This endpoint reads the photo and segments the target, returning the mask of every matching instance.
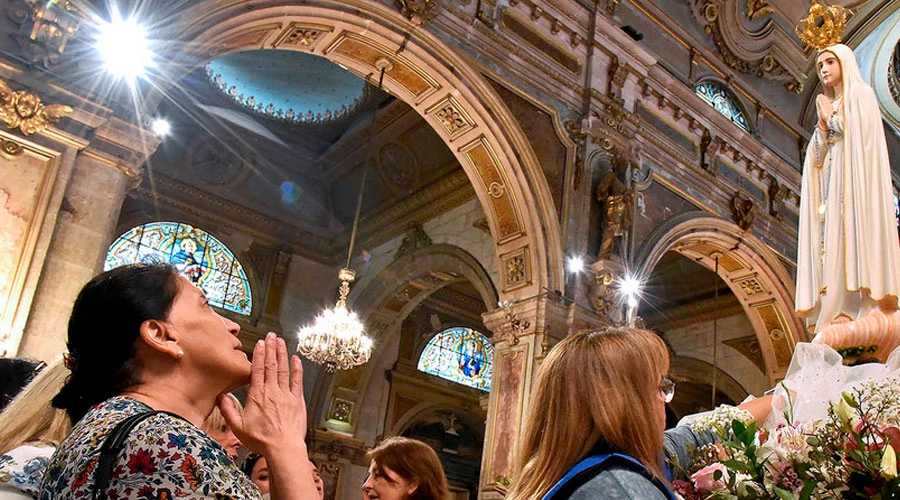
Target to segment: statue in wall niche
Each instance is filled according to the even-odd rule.
[[[806,151],[802,177],[798,247],[798,262],[795,309],[815,334],[814,343],[827,343],[847,358],[884,360],[900,342],[900,314],[897,307],[900,290],[900,248],[894,214],[890,167],[881,115],[874,91],[863,79],[852,48],[837,42],[847,17],[841,8],[816,5],[797,31],[806,43],[818,49],[816,69],[824,91],[816,96],[817,124]]]
[[[633,216],[633,194],[627,184],[627,174],[630,168],[630,163],[628,158],[621,155],[617,155],[612,158],[611,169],[603,174],[597,187],[596,194],[597,200],[603,205],[605,217],[598,260],[607,260],[615,254],[621,253],[622,248],[616,248],[616,240],[622,241],[629,230]]]

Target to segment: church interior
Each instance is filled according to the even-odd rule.
[[[302,2],[186,0],[9,0],[0,7],[0,196],[0,355],[50,361],[64,353],[68,315],[80,287],[103,269],[156,259],[168,260],[206,292],[217,312],[239,324],[245,351],[272,330],[296,350],[303,329],[342,297],[340,270],[353,269],[345,304],[358,316],[374,346],[364,361],[334,370],[304,358],[304,392],[309,408],[308,447],[322,474],[327,499],[356,498],[367,473],[366,451],[388,436],[422,439],[437,451],[457,500],[501,498],[512,471],[534,376],[550,348],[571,332],[612,324],[641,325],[661,335],[671,354],[670,376],[679,386],[666,414],[670,426],[686,415],[760,395],[784,377],[795,345],[811,336],[794,310],[801,168],[816,118],[816,52],[799,41],[793,29],[811,6],[808,0],[316,0]],[[892,167],[896,209],[900,169],[900,11],[890,0],[841,0],[853,13],[844,36],[879,99]],[[142,31],[144,46],[128,45]]]

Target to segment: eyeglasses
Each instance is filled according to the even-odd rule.
[[[673,400],[675,392],[676,383],[667,377],[663,377],[660,383],[659,389],[664,398],[665,403],[669,403]]]

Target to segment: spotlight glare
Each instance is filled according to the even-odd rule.
[[[568,258],[567,263],[567,270],[571,273],[578,273],[584,271],[584,262],[582,258],[577,256],[573,256]]]
[[[629,295],[628,301],[627,303],[630,308],[636,308],[638,304],[638,302],[635,296],[631,295],[630,297]]]
[[[633,277],[629,276],[622,281],[620,285],[620,291],[624,296],[633,298],[639,295],[641,286],[639,280]]]
[[[100,24],[96,41],[96,48],[102,56],[106,70],[116,76],[131,81],[138,77],[143,77],[147,68],[153,66],[153,56],[147,36],[145,28],[138,24],[134,18],[122,19],[118,11],[113,11],[111,22]]]
[[[171,129],[169,122],[164,119],[157,119],[152,122],[151,126],[151,130],[159,137],[164,137],[170,133]]]

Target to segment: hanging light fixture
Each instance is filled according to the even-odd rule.
[[[339,300],[333,308],[325,309],[316,319],[313,325],[301,328],[299,332],[298,352],[309,359],[324,366],[327,371],[343,370],[366,363],[372,352],[373,342],[364,332],[364,328],[357,315],[347,308],[346,299],[349,293],[350,284],[355,278],[355,272],[348,268],[342,268],[338,274],[341,281]]]
[[[357,232],[369,161],[372,150],[372,139],[379,109],[376,104],[370,128],[368,153],[363,166],[363,171],[350,240],[346,266],[339,271],[338,277],[341,282],[340,295],[335,306],[327,309],[319,314],[312,325],[302,327],[298,332],[298,352],[305,357],[321,365],[329,372],[344,370],[366,363],[370,358],[373,348],[373,341],[365,334],[364,327],[358,316],[347,308],[346,302],[350,289],[350,285],[355,279],[355,272],[350,268]],[[387,59],[381,58],[375,64],[380,71],[378,90],[382,89],[384,73],[392,67]]]

